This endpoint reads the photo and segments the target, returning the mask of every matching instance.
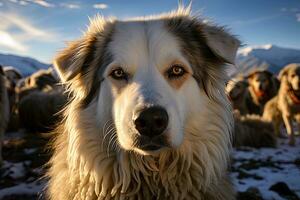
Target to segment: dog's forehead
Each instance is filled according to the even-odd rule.
[[[157,20],[151,21],[120,21],[115,24],[115,28],[112,40],[109,45],[109,49],[113,56],[117,61],[125,64],[125,65],[138,67],[142,64],[154,64],[158,66],[161,66],[166,63],[161,63],[170,60],[182,57],[179,44],[176,38],[171,33],[167,31],[163,21]]]
[[[290,71],[290,73],[297,73],[295,74],[300,75],[300,66],[294,66]]]

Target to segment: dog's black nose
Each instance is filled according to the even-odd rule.
[[[167,128],[168,122],[168,115],[166,111],[166,110],[161,107],[157,106],[155,106],[143,110],[139,113],[138,117],[134,120],[135,126],[135,127],[141,135],[144,135],[150,137],[154,137],[161,134]]]

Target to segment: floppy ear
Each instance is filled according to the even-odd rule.
[[[60,52],[55,59],[53,64],[58,73],[59,76],[62,82],[64,83],[71,80],[72,79],[79,73],[84,61],[84,56],[85,58],[82,42],[84,41],[78,40],[77,41],[69,42],[67,48]]]
[[[281,81],[284,76],[288,74],[287,73],[289,69],[289,67],[286,67],[284,68],[279,72],[278,79]]]
[[[86,34],[83,38],[72,42],[68,44],[67,48],[60,52],[56,58],[54,62],[54,66],[57,71],[62,83],[66,85],[69,91],[73,92],[78,97],[83,98],[87,96],[91,90],[93,83],[95,74],[98,68],[101,64],[100,60],[101,52],[100,50],[103,46],[101,38],[97,38],[96,36],[91,34],[89,35]]]
[[[208,45],[215,54],[220,57],[226,62],[231,64],[235,64],[235,59],[237,51],[240,46],[240,41],[236,38],[225,31],[224,28],[209,25],[205,24],[203,28],[203,31],[206,38],[207,42]]]
[[[251,80],[256,73],[255,71],[250,73],[246,76],[247,81],[248,80]]]
[[[270,78],[274,77],[273,76],[273,73],[267,70],[262,71],[267,74],[266,75]]]

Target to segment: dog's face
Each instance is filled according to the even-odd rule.
[[[234,79],[229,81],[226,87],[227,94],[229,95],[230,99],[234,100],[238,98],[243,95],[246,91],[248,86],[248,83],[244,80],[236,80]]]
[[[73,55],[79,56],[77,48],[85,45],[75,44],[68,49],[57,59],[55,64],[63,80],[68,80],[75,91],[81,97],[87,108],[91,102],[97,102],[97,119],[101,125],[112,119],[116,132],[116,137],[119,145],[123,150],[134,151],[141,154],[152,154],[162,151],[167,148],[176,148],[183,142],[185,135],[186,121],[194,116],[195,112],[204,109],[209,105],[209,96],[214,92],[218,93],[218,88],[212,88],[219,84],[224,85],[225,80],[219,77],[218,73],[225,71],[221,69],[216,69],[226,62],[233,62],[236,50],[239,44],[237,40],[220,29],[201,24],[185,17],[181,18],[141,20],[133,21],[116,21],[101,31],[111,30],[107,33],[101,33],[90,28],[90,34],[102,35],[102,45],[99,38],[88,35],[83,40],[93,44],[93,48],[89,47],[88,50],[93,50],[94,58],[89,57],[90,63],[86,65],[87,59],[77,60],[77,65]],[[82,70],[82,64],[89,68]],[[104,23],[95,20],[93,23]],[[95,62],[97,57],[102,59]],[[80,86],[84,88],[80,93]],[[220,44],[215,42],[221,40]],[[209,81],[220,81],[215,83]]]
[[[260,72],[256,72],[249,76],[248,79],[249,83],[259,95],[259,93],[263,94],[268,90],[271,84],[271,82],[272,74],[268,72],[264,71]]]
[[[292,89],[295,91],[296,91],[300,92],[300,65],[295,65],[291,64],[291,65],[284,69],[283,70],[281,73],[281,76],[286,76],[287,81],[291,88]]]
[[[193,71],[186,57],[182,54],[179,43],[171,33],[167,31],[161,22],[155,22],[149,23],[146,28],[143,22],[133,22],[131,23],[120,23],[115,28],[115,33],[109,46],[113,59],[104,72],[104,76],[107,83],[105,90],[111,91],[113,99],[113,114],[118,136],[118,141],[123,148],[140,152],[154,151],[166,147],[176,147],[180,145],[183,139],[185,118],[188,107],[186,97],[192,98],[196,97],[200,90],[193,78]],[[146,29],[150,32],[148,34],[144,33]],[[189,93],[192,89],[195,94]],[[199,102],[203,101],[200,97]],[[100,102],[105,99],[99,99]]]

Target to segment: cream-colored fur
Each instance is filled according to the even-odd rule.
[[[228,177],[227,172],[231,142],[231,133],[233,122],[230,105],[225,94],[225,84],[226,74],[224,66],[225,62],[233,62],[239,42],[220,28],[209,26],[189,14],[189,9],[181,9],[166,15],[129,21],[108,20],[98,17],[92,21],[88,30],[82,38],[70,44],[55,60],[55,66],[62,80],[70,91],[71,99],[65,110],[64,119],[56,132],[57,136],[54,146],[55,151],[50,163],[48,197],[53,200],[82,199],[176,199],[231,200],[235,199],[235,193]],[[142,104],[149,106],[149,98],[154,103],[162,105],[167,109],[170,118],[168,131],[164,134],[168,139],[168,146],[153,152],[146,152],[138,147],[131,139],[139,137],[132,126],[131,112]],[[179,34],[187,34],[196,25],[203,28],[205,37],[209,38],[208,44],[216,57],[214,62],[201,63],[206,67],[202,69],[200,63],[207,59],[196,55],[201,52],[196,48],[200,44],[193,40],[187,42]],[[187,71],[183,79],[170,80],[164,75],[166,64],[172,64],[174,56]],[[128,81],[118,81],[111,78],[111,71],[116,66],[131,74]],[[206,75],[201,79],[201,70],[205,70]],[[179,28],[184,28],[185,32],[175,30]],[[184,47],[186,42],[192,43]],[[176,38],[173,34],[178,34]]]
[[[300,81],[300,64],[289,64],[280,71],[279,78],[281,82],[280,88],[277,96],[272,99],[266,104],[263,115],[263,118],[272,122],[273,123],[276,135],[280,136],[280,125],[283,121],[288,132],[289,138],[289,145],[295,145],[295,140],[294,131],[292,125],[292,120],[295,120],[295,118],[300,112],[300,103],[295,103],[291,97],[291,92],[295,92],[299,96],[300,87],[299,89]]]

